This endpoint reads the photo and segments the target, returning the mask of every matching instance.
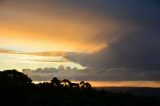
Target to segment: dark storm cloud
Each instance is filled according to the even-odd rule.
[[[145,81],[149,81],[147,80],[154,81],[158,81],[160,80],[159,75],[160,75],[160,71],[158,70],[147,70],[149,71],[136,69],[118,68],[109,68],[107,69],[90,69],[89,72],[84,75],[80,75],[80,74],[76,76],[76,80],[91,80],[108,81],[143,81],[141,80]]]
[[[120,39],[115,43],[109,45],[109,48],[107,48],[99,52],[91,54],[71,54],[66,57],[67,58],[79,63],[80,63],[85,66],[92,67],[99,67],[97,68],[104,67],[108,68],[113,67],[120,67],[133,68],[152,69],[160,69],[160,41],[159,43],[160,37],[160,31],[156,30],[152,30],[146,29],[146,31],[142,30],[138,30],[134,32],[130,33],[126,36],[125,36]]]
[[[98,13],[95,13],[106,17],[111,17],[113,21],[123,25],[124,24],[127,26],[120,31],[122,32],[117,32],[114,34],[119,35],[124,35],[115,42],[111,42],[108,46],[109,47],[98,52],[90,54],[81,54],[74,53],[67,56],[65,57],[68,59],[81,64],[81,65],[89,67],[94,67],[98,72],[100,68],[105,68],[106,70],[112,68],[116,68],[118,70],[116,71],[110,72],[113,74],[111,75],[106,71],[101,75],[105,75],[103,76],[99,75],[101,80],[102,79],[107,79],[106,77],[109,75],[112,76],[111,80],[115,80],[114,78],[118,78],[116,80],[160,80],[159,78],[160,74],[159,72],[160,68],[160,11],[160,2],[157,0],[140,0],[142,1],[136,0],[132,1],[126,0],[120,0],[122,1],[114,0],[109,0],[106,1],[102,0],[99,1],[96,1],[97,5],[96,6],[98,7],[90,6]],[[125,69],[125,71],[118,71],[121,67]],[[104,35],[104,40],[105,38],[105,33]],[[129,74],[129,76],[126,75]],[[94,76],[93,74],[92,77]]]
[[[50,7],[51,6],[56,7],[54,6],[58,6],[66,9],[65,11],[69,13],[68,9],[69,10],[77,10],[77,15],[79,11],[78,10],[85,10],[85,12],[89,12],[93,14],[96,14],[102,17],[108,17],[113,18],[114,21],[120,21],[134,24],[135,21],[139,23],[144,25],[149,24],[153,25],[157,24],[158,25],[157,21],[160,22],[159,20],[160,16],[159,12],[160,8],[160,4],[159,0],[66,0],[36,0],[32,1],[28,0],[16,0],[14,1],[15,5],[17,3],[22,4],[22,6],[34,5],[36,9],[37,5],[44,4],[40,6],[44,6],[46,5]],[[4,2],[8,2],[12,0],[0,0]],[[49,9],[53,9],[55,8],[48,8],[48,10],[48,11],[52,11],[50,10]],[[75,15],[74,13],[73,17]],[[25,2],[26,4],[23,3]],[[94,18],[93,16],[92,18]]]
[[[96,14],[102,17],[109,17],[113,19],[114,21],[121,22],[127,24],[132,24],[146,26],[144,27],[151,26],[149,27],[158,25],[159,27],[160,19],[159,9],[160,11],[160,4],[159,0],[120,0],[81,0],[82,1],[74,0],[69,0],[65,1],[61,0],[63,1],[53,1],[52,0],[52,4],[56,4],[54,3],[68,7],[79,9],[85,9],[86,11],[90,11],[90,13]],[[49,1],[51,2],[50,0]]]

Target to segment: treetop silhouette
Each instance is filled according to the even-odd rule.
[[[0,101],[0,106],[9,106],[13,105],[20,106],[160,106],[160,98],[152,99],[154,98],[148,98],[135,96],[127,93],[126,94],[118,93],[115,94],[104,90],[100,90],[98,91],[92,88],[91,84],[82,80],[80,83],[73,83],[73,82],[66,79],[60,80],[56,77],[52,78],[51,82],[47,82],[35,84],[31,82],[33,81],[26,75],[16,70],[6,70],[1,72],[0,73],[0,97],[1,103]]]

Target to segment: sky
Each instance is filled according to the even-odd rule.
[[[52,76],[65,77],[69,79],[76,80],[111,81],[160,81],[160,7],[160,0],[0,0],[0,70],[12,69],[16,69],[20,71],[24,69],[28,69],[27,73],[35,80],[47,80]],[[44,75],[44,71],[52,71]],[[38,70],[40,74],[34,72]],[[61,72],[55,72],[55,70],[59,70]],[[40,67],[42,71],[39,71]]]

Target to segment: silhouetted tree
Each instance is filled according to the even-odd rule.
[[[60,87],[61,85],[60,84],[60,80],[59,80],[55,77],[51,80],[51,85],[52,83],[53,87]]]
[[[90,83],[86,82],[86,83],[83,81],[81,81],[80,84],[81,89],[92,89],[92,87]]]
[[[80,85],[82,85],[86,82],[82,81],[81,80]]]
[[[128,93],[114,93],[108,92],[105,90],[96,90],[92,89],[92,87],[90,83],[82,81],[78,84],[79,83],[73,83],[70,81],[66,79],[62,80],[60,80],[55,77],[50,81],[52,82],[46,82],[37,84],[33,84],[31,79],[26,75],[16,70],[8,70],[0,72],[0,106],[13,106],[11,105],[19,106],[160,106],[160,100],[159,96],[158,98],[135,96]]]
[[[18,70],[6,70],[2,72],[1,72],[0,76],[1,76],[0,80],[3,80],[4,83],[7,84],[7,83],[10,84],[10,83],[15,84],[19,86],[21,86],[22,84],[22,86],[31,84],[32,82],[32,80],[26,75],[22,73],[17,71]],[[1,83],[2,81],[0,81]]]
[[[63,87],[69,88],[71,83],[72,82],[66,79],[64,79],[61,81],[60,82]]]

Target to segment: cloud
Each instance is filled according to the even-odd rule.
[[[66,55],[66,52],[60,51],[45,51],[43,52],[34,52],[28,53],[30,52],[26,53],[28,52],[24,53],[21,54],[33,55],[38,56],[42,56],[53,57],[54,56],[55,57],[62,56]]]
[[[67,59],[71,61],[79,63],[83,66],[89,67],[90,68],[94,68],[94,70],[98,73],[96,74],[91,75],[84,77],[86,76],[81,76],[80,79],[86,79],[105,80],[160,80],[159,78],[160,72],[160,44],[159,39],[160,31],[157,29],[147,29],[143,30],[141,29],[129,33],[125,36],[118,40],[118,41],[111,44],[107,48],[95,53],[89,54],[77,54],[77,53],[66,56]],[[109,71],[107,71],[113,68],[115,70]],[[101,68],[103,68],[103,72],[100,71]]]
[[[74,51],[83,52],[93,52],[98,51],[102,49],[107,46],[106,41],[108,43],[117,38],[117,36],[114,36],[114,32],[121,29],[122,25],[120,25],[110,18],[102,17],[93,13],[92,6],[89,4],[93,1],[85,1],[81,2],[77,1],[55,1],[51,0],[43,1],[44,0],[36,1],[32,1],[24,0],[22,1],[18,0],[12,1],[6,0],[4,4],[1,6],[0,15],[0,24],[1,22],[0,30],[1,38],[8,39],[11,44],[22,45],[26,45],[26,46],[44,49],[45,48],[52,48],[57,51],[69,51],[76,52]],[[104,33],[109,36],[104,40]]]
[[[8,49],[0,48],[0,53],[9,54],[17,54],[17,51],[15,50]]]
[[[159,76],[160,72],[159,70],[144,70],[140,69],[124,68],[109,68],[107,69],[102,69],[98,71],[97,72],[97,73],[92,76],[93,79],[100,80],[116,81],[149,81],[147,80],[154,81],[159,81],[160,79],[158,76]]]
[[[62,57],[66,55],[67,54],[69,54],[69,52],[57,51],[50,51],[36,52],[23,52],[15,50],[3,48],[0,48],[0,53],[9,54],[17,54],[22,55],[20,54],[27,55],[39,56],[50,57],[57,57],[61,56]]]
[[[85,76],[83,75],[87,74],[87,70],[86,72],[85,69],[80,69],[74,68],[68,67],[70,66],[65,67],[62,65],[61,65],[57,68],[51,68],[53,67],[49,68],[38,68],[35,70],[27,69],[23,69],[22,72],[26,74],[30,77],[33,79],[31,80],[40,81],[48,81],[52,79],[53,77],[57,77],[61,79],[63,79],[67,78],[73,80],[77,80],[77,77],[80,76]]]
[[[159,14],[160,9],[158,5],[160,4],[160,2],[156,0],[151,1],[147,0],[138,1],[138,0],[133,1],[129,1],[125,0],[119,1],[114,0],[112,1],[109,0],[105,1],[103,0],[97,3],[100,3],[95,6],[99,7],[97,5],[102,6],[98,9],[92,5],[93,9],[95,9],[95,13],[101,15],[105,17],[110,17],[116,22],[123,25],[122,29],[121,30],[114,33],[114,35],[116,35],[119,37],[115,41],[108,43],[107,47],[100,51],[88,54],[82,53],[75,53],[65,56],[68,60],[79,63],[84,66],[91,68],[95,68],[99,73],[99,69],[103,68],[106,70],[113,68],[117,69],[116,70],[113,74],[106,71],[104,71],[103,76],[99,75],[95,76],[96,77],[100,76],[99,77],[98,79],[106,79],[107,81],[107,76],[109,75],[113,77],[112,80],[116,79],[133,80],[160,80],[158,77],[160,74],[159,72],[160,68],[160,33],[159,29],[160,25],[160,12]],[[106,39],[108,35],[104,33],[103,39]],[[117,70],[121,70],[122,67],[126,70],[124,71],[119,71]],[[94,78],[94,75],[89,76]],[[104,2],[104,5],[100,4]],[[128,72],[129,76],[126,76]]]
[[[25,69],[22,70],[22,72],[26,74],[30,77],[35,81],[48,81],[52,79],[53,77],[57,77],[61,79],[67,78],[66,79],[81,81],[79,80],[97,81],[143,81],[149,81],[147,80],[154,81],[158,81],[160,80],[159,76],[160,72],[159,70],[148,70],[149,71],[138,69],[120,68],[107,68],[109,69],[104,68],[98,69],[92,68],[80,69],[68,67],[63,67],[65,68],[39,68],[35,70]],[[154,73],[152,72],[154,71]]]
[[[30,60],[28,61],[40,62],[67,62],[67,60],[53,60],[47,59],[49,60]]]
[[[110,18],[113,20],[111,21],[121,22],[124,24],[133,24],[143,26],[152,26],[159,25],[159,20],[160,16],[159,11],[160,8],[159,7],[160,2],[157,0],[140,0],[142,1],[136,0],[132,1],[124,0],[118,1],[120,0],[97,0],[99,1],[93,0],[80,0],[82,1],[74,0],[68,0],[67,2],[63,0],[61,1],[52,1],[52,4],[50,0],[50,2],[53,6],[55,3],[64,7],[66,7],[75,8],[78,12],[78,10],[83,9],[89,12],[99,16],[101,17]]]
[[[10,3],[8,6],[4,5],[1,12],[2,16],[0,17],[2,26],[1,32],[5,32],[4,28],[13,30],[11,35],[4,35],[16,41],[22,41],[28,44],[29,40],[34,41],[34,45],[40,46],[46,44],[47,44],[46,48],[60,48],[60,51],[63,51],[64,48],[66,52],[57,52],[52,51],[46,52],[42,52],[20,53],[25,54],[39,56],[63,56],[66,60],[75,62],[87,67],[91,70],[96,70],[94,71],[89,71],[89,73],[81,76],[76,75],[72,76],[78,79],[87,78],[85,79],[110,80],[160,80],[158,77],[160,74],[159,72],[160,68],[160,30],[159,32],[160,24],[160,13],[159,0],[136,0],[132,1],[126,0],[77,0],[58,1],[48,0],[44,2],[39,2],[35,1],[33,2],[29,2],[26,0],[26,2],[14,2],[16,5],[12,7]],[[28,8],[27,4],[32,4],[30,9]],[[15,34],[19,37],[16,40]],[[10,23],[8,24],[5,23],[10,21]],[[111,71],[111,69],[115,69]]]
[[[159,60],[160,54],[160,49],[159,36],[160,32],[157,30],[142,30],[138,31],[137,29],[137,31],[130,33],[126,36],[120,39],[116,42],[110,45],[109,46],[109,47],[99,52],[98,52],[91,54],[71,54],[65,57],[70,60],[81,64],[85,66],[92,67],[104,67],[108,68],[112,67],[121,68],[121,67],[128,68],[134,68],[153,69],[160,69],[159,63],[160,65],[160,58]]]
[[[68,60],[64,58],[63,57],[68,54],[69,54],[71,53],[56,51],[52,51],[36,52],[22,52],[14,50],[2,48],[0,48],[0,54],[7,54],[5,55],[10,54],[15,55],[21,57],[20,60],[20,61],[24,61],[37,62],[52,63],[56,62],[58,63],[62,62],[60,63],[65,62],[63,63],[68,62]]]

